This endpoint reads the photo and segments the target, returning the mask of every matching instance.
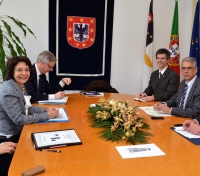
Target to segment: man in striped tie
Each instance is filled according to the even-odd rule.
[[[198,117],[200,121],[200,78],[196,76],[197,72],[197,62],[195,58],[191,57],[187,57],[182,60],[181,67],[181,69],[184,80],[181,81],[178,91],[171,99],[165,102],[161,102],[157,103],[154,105],[154,109],[163,111],[163,112],[176,116],[186,117],[190,117],[193,119]]]

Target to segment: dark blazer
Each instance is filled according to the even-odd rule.
[[[154,71],[151,75],[148,87],[145,89],[144,93],[148,95],[146,96],[150,96],[154,95],[154,100],[161,101],[165,101],[170,99],[177,91],[179,84],[179,76],[172,70],[168,67],[165,71],[162,78],[159,79],[159,70]]]
[[[27,93],[27,94],[31,96],[31,100],[30,101],[31,103],[42,100],[48,100],[48,94],[54,94],[58,92],[59,91],[63,91],[64,89],[60,86],[59,82],[56,86],[52,87],[49,83],[46,78],[46,75],[44,74],[42,74],[42,87],[41,92],[42,93],[38,94],[37,89],[37,73],[35,67],[35,63],[33,66],[34,74],[31,80],[26,83],[25,86]]]
[[[186,101],[185,108],[186,109],[179,108],[179,106],[182,94],[183,94],[185,84],[185,80],[183,80],[180,84],[180,86],[177,93],[168,101],[164,102],[168,105],[167,106],[171,108],[172,106],[171,114],[177,116],[185,117],[189,117],[194,118],[198,120],[199,119],[200,121],[200,78],[198,77],[197,76],[193,84],[193,85],[190,90],[189,94]]]

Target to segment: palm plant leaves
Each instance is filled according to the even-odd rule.
[[[26,50],[20,39],[17,34],[13,31],[11,27],[6,20],[8,20],[8,19],[14,22],[23,33],[25,38],[27,34],[27,32],[34,36],[35,37],[34,33],[28,28],[25,24],[18,20],[13,17],[4,15],[5,16],[0,16],[0,69],[2,73],[2,77],[4,81],[5,77],[6,69],[5,60],[9,57],[20,55],[22,55],[26,56]],[[0,0],[0,5],[2,4],[3,0]]]

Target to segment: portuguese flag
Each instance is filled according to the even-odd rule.
[[[174,70],[180,77],[180,58],[179,41],[178,24],[178,1],[176,0],[175,3],[174,13],[172,25],[170,41],[169,47],[170,55],[170,60],[168,64],[171,69]]]

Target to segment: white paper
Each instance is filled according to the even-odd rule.
[[[81,90],[65,90],[64,93],[67,94],[75,94],[80,93]]]
[[[161,150],[154,144],[140,144],[142,145],[137,145],[121,146],[117,146],[116,148],[120,154],[123,159],[130,158],[132,158],[147,157],[156,156],[165,155],[165,153]]]
[[[147,102],[146,101],[139,98],[134,98],[134,100],[143,102]]]
[[[162,111],[154,110],[153,106],[148,106],[144,107],[138,107],[144,111],[146,111],[144,112],[151,116],[172,116],[169,114],[165,113]]]
[[[175,131],[180,134],[188,138],[200,138],[200,135],[196,135],[189,133],[191,132],[185,131],[183,127],[175,127],[174,130]]]
[[[69,119],[64,109],[63,108],[59,108],[59,115],[53,119],[51,119],[47,120],[51,122],[52,120],[52,122],[55,121],[69,121]]]
[[[67,101],[69,97],[66,96],[61,99],[57,100],[50,100],[38,101],[39,104],[66,104]]]

